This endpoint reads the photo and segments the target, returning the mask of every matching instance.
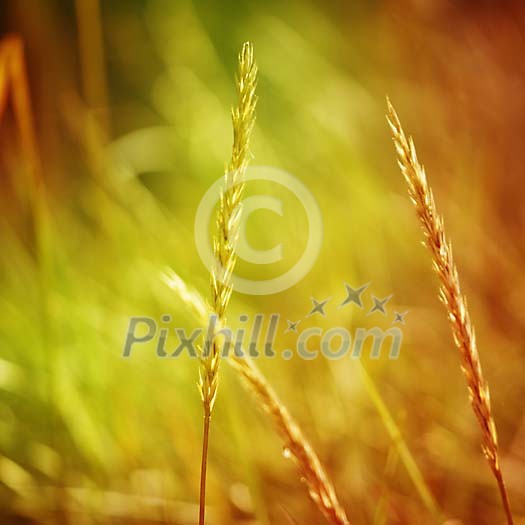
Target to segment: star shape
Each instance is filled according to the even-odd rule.
[[[353,303],[357,305],[358,307],[363,308],[363,306],[360,295],[369,287],[370,283],[365,284],[359,288],[355,289],[350,286],[346,283],[345,284],[347,295],[343,302],[339,305],[338,309],[342,308],[348,304]]]
[[[405,324],[405,320],[404,319],[408,311],[406,311],[402,313],[396,312],[394,312],[395,318],[392,324],[397,323]]]
[[[295,322],[293,322],[289,320],[287,320],[288,326],[285,331],[284,333],[286,333],[292,331],[297,333],[298,332],[297,327],[300,322],[301,322],[300,320]]]
[[[390,295],[382,299],[379,299],[373,295],[372,294],[372,298],[374,302],[374,306],[373,306],[366,315],[370,315],[375,312],[379,312],[386,316],[385,304],[390,300],[393,295]]]
[[[325,316],[326,316],[324,309],[325,306],[331,298],[329,298],[325,300],[320,302],[316,300],[312,297],[311,300],[313,304],[312,310],[307,314],[307,318],[316,313],[322,314],[320,315]]]

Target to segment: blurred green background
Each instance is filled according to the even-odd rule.
[[[408,311],[400,360],[352,361],[259,360],[260,366],[306,432],[327,469],[353,524],[432,524],[432,512],[419,495],[385,423],[384,407],[388,407],[446,523],[492,524],[504,521],[495,485],[480,451],[479,436],[429,258],[395,158],[384,115],[386,93],[390,95],[408,132],[413,134],[450,235],[474,322],[500,437],[501,455],[517,523],[525,523],[525,360],[523,150],[525,126],[525,9],[522,2],[422,0],[331,2],[301,1],[256,1],[80,0],[4,0],[0,9],[2,34],[15,33],[23,37],[44,189],[34,191],[27,153],[18,138],[15,105],[9,103],[0,124],[0,521],[7,524],[196,524],[202,417],[197,383],[198,363],[192,359],[158,360],[154,343],[135,348],[131,360],[120,357],[130,316],[172,314],[175,325],[193,329],[196,322],[187,306],[160,280],[167,265],[208,298],[208,273],[198,257],[193,235],[194,212],[206,190],[222,173],[231,149],[230,108],[235,101],[236,58],[243,41],[253,41],[259,72],[257,122],[252,143],[255,164],[281,167],[301,180],[317,198],[325,221],[321,254],[309,274],[291,289],[270,297],[233,294],[230,310],[232,326],[240,313],[281,313],[282,319],[304,319],[313,298],[332,297],[330,314],[321,326],[368,326],[370,318],[334,307],[344,299],[343,281],[355,287],[370,281],[372,292],[381,298],[393,293],[389,311]],[[208,499],[210,524],[323,523],[267,420],[229,367],[223,366],[211,437]],[[248,236],[260,248],[285,243],[286,264],[299,255],[305,243],[305,219],[289,200],[292,214],[282,219],[261,211],[249,221]],[[281,268],[255,269],[241,263],[239,272],[264,278]],[[276,349],[290,346],[290,336],[279,331]]]

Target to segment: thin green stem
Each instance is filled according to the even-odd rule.
[[[201,461],[200,487],[199,510],[199,525],[204,525],[205,523],[206,486],[207,472],[208,452],[209,434],[210,428],[211,414],[209,410],[205,410],[203,428],[203,441]]]
[[[404,439],[398,426],[386,405],[373,380],[361,360],[359,360],[360,368],[366,389],[388,433],[411,480],[423,503],[435,519],[437,523],[442,523],[442,518],[441,513],[431,492],[428,487],[418,466],[413,456]]]

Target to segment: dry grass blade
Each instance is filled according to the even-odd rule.
[[[335,525],[349,525],[350,523],[343,508],[339,502],[333,486],[317,455],[303,434],[300,428],[256,364],[246,355],[242,358],[231,355],[227,362],[241,375],[247,388],[255,397],[262,409],[270,415],[274,428],[283,440],[285,453],[293,458],[299,469],[302,478],[307,484],[309,495],[325,517],[328,523]],[[189,288],[181,278],[170,270],[163,277],[168,286],[187,302],[202,323],[207,321],[209,313],[204,302],[197,292]]]
[[[497,481],[508,524],[513,525],[513,520],[509,500],[503,477],[499,460],[497,435],[490,402],[489,388],[484,378],[477,349],[474,329],[471,322],[466,300],[461,291],[458,274],[454,261],[451,244],[447,241],[442,217],[438,214],[431,189],[428,184],[424,167],[419,163],[412,138],[406,137],[398,117],[392,105],[388,99],[388,121],[391,129],[401,171],[407,182],[410,196],[423,229],[427,245],[432,255],[434,269],[440,279],[440,298],[447,311],[453,334],[455,343],[461,354],[462,368],[469,389],[470,401],[481,429],[483,452]]]
[[[41,162],[38,150],[29,88],[23,40],[18,35],[10,35],[0,40],[0,122],[6,107],[10,91],[12,95],[13,108],[22,148],[36,187],[40,185],[42,176],[41,171]]]
[[[13,112],[24,160],[26,164],[29,176],[27,180],[28,195],[31,201],[32,219],[37,244],[38,256],[43,268],[47,268],[49,262],[50,238],[49,215],[44,184],[42,162],[38,145],[27,70],[24,43],[21,37],[17,35],[9,35],[0,40],[0,124],[7,106],[9,97],[11,98]]]
[[[225,323],[225,314],[232,292],[232,276],[236,263],[235,245],[237,241],[241,210],[241,201],[244,188],[244,174],[249,161],[249,143],[255,120],[257,69],[253,54],[253,46],[245,42],[239,55],[239,69],[237,81],[237,90],[238,106],[232,109],[233,139],[232,156],[226,171],[224,185],[216,218],[217,232],[213,242],[215,261],[215,265],[211,273],[211,306],[220,323]],[[201,466],[200,503],[199,524],[204,525],[207,457],[210,421],[218,386],[220,359],[220,343],[214,338],[212,344],[205,347],[201,360],[200,378],[199,385],[204,411],[203,448]]]

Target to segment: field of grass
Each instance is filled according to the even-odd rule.
[[[244,327],[241,316],[280,314],[274,346],[276,358],[255,358],[256,373],[229,359],[222,365],[209,436],[206,501],[206,524],[402,524],[491,525],[507,523],[497,484],[481,449],[492,437],[484,399],[469,400],[465,379],[474,392],[480,384],[471,344],[456,345],[438,292],[449,267],[439,265],[437,278],[397,158],[386,116],[388,93],[407,132],[413,136],[449,240],[469,309],[498,436],[499,458],[516,525],[525,523],[525,212],[523,184],[525,113],[525,9],[519,0],[500,3],[442,0],[212,2],[183,0],[5,0],[0,15],[0,523],[60,525],[197,524],[204,410],[198,386],[200,363],[184,352],[176,358],[158,358],[158,338],[134,346],[129,359],[122,356],[131,316],[171,317],[165,348],[171,354],[178,344],[175,327],[190,333],[204,322],[191,301],[201,296],[214,311],[218,308],[210,293],[210,273],[200,259],[194,236],[195,213],[207,189],[223,175],[232,155],[231,107],[237,107],[237,58],[244,41],[252,42],[258,71],[256,119],[249,146],[252,166],[273,166],[294,175],[315,197],[323,220],[320,252],[308,275],[288,289],[272,295],[231,294],[224,317],[232,330]],[[264,181],[248,181],[245,197],[266,193],[282,202],[283,215],[260,209],[246,221],[246,238],[260,251],[283,245],[283,258],[274,264],[254,265],[240,258],[234,273],[253,280],[271,279],[287,271],[301,257],[308,240],[308,220],[300,202],[287,188]],[[300,321],[299,329],[402,327],[403,339],[399,359],[370,358],[367,344],[361,359],[281,357],[297,340],[286,321]],[[345,298],[345,283],[354,288],[371,283],[362,296],[364,305],[338,308]],[[373,297],[389,299],[386,316],[371,313]],[[328,301],[325,315],[310,315],[313,299]],[[170,287],[164,276],[174,272],[185,282]],[[393,324],[394,312],[407,312],[404,324]],[[452,319],[453,330],[465,336],[460,319]],[[320,338],[312,337],[308,348],[319,348]]]

